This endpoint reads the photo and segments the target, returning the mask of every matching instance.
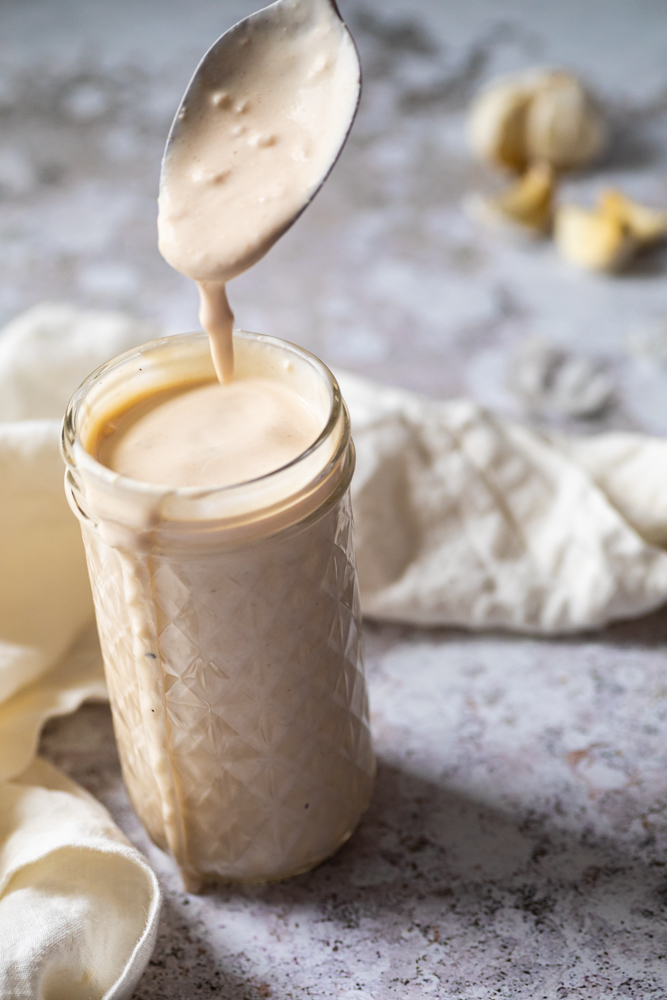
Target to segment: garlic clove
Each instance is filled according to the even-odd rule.
[[[518,77],[513,77],[504,82],[500,81],[482,92],[473,103],[468,119],[468,138],[472,150],[478,159],[494,166],[517,172],[524,171],[528,162],[525,147],[525,117],[531,97],[531,91],[528,81]]]
[[[532,165],[522,177],[499,195],[486,197],[478,195],[471,204],[472,213],[480,220],[490,225],[516,227],[529,235],[541,235],[547,232],[551,226],[555,185],[554,171],[547,163],[538,163]]]
[[[598,200],[598,209],[605,214],[618,220],[625,226],[635,241],[641,246],[649,245],[663,239],[667,234],[667,213],[649,207],[633,201],[617,189],[606,189],[601,194]]]
[[[634,254],[637,244],[625,225],[618,219],[597,209],[591,210],[572,205],[562,205],[557,208],[554,220],[554,238],[559,251],[567,260],[581,267],[602,272],[613,272],[619,270]]]
[[[599,156],[608,142],[608,130],[601,112],[579,79],[565,72],[556,71],[543,75],[536,88],[528,108],[525,121],[525,141],[529,156],[546,160],[557,170],[565,171],[586,165]]]
[[[481,160],[495,166],[518,172],[525,170],[529,163],[538,160],[547,162],[557,170],[562,171],[585,165],[601,153],[608,142],[608,131],[603,114],[583,84],[576,76],[559,70],[533,69],[501,79],[485,88],[473,102],[468,119],[468,136],[473,153]]]

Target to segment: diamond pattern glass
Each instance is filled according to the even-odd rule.
[[[180,551],[122,552],[105,542],[104,532],[90,521],[82,523],[122,767],[132,802],[154,841],[172,849],[190,887],[209,879],[252,880],[278,879],[308,869],[332,853],[350,835],[369,801],[374,773],[363,663],[350,501],[348,493],[301,524],[234,548],[212,535],[210,545]]]

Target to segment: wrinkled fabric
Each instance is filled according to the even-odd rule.
[[[400,390],[379,387],[355,376],[341,373],[341,387],[351,412],[357,459],[353,490],[357,555],[363,612],[375,618],[429,625],[455,625],[471,628],[499,628],[543,634],[560,634],[603,626],[609,621],[642,615],[667,600],[667,554],[659,546],[667,540],[666,442],[638,435],[614,433],[579,439],[544,434],[496,416],[469,400],[435,401]]]
[[[0,996],[17,1000],[89,1000],[90,996],[118,1000],[130,996],[153,950],[157,931],[160,895],[155,875],[136,850],[130,846],[101,805],[45,761],[37,760],[18,778],[0,786]]]
[[[79,527],[65,500],[59,444],[61,418],[71,393],[91,370],[116,354],[160,334],[153,326],[118,314],[87,312],[60,305],[43,305],[16,319],[0,336],[0,732],[0,996],[24,1000],[121,1000],[130,995],[152,953],[161,897],[155,877],[140,854],[130,846],[101,805],[44,761],[35,758],[41,728],[49,718],[75,710],[84,700],[106,696]],[[619,433],[583,439],[543,434],[498,417],[469,401],[435,401],[338,373],[351,414],[358,459],[352,490],[363,612],[379,620],[553,634],[598,627],[614,619],[644,614],[667,598],[667,486],[664,475],[667,442]]]
[[[47,719],[73,711],[85,700],[107,698],[101,659],[92,616],[92,602],[78,525],[65,500],[59,443],[62,415],[70,394],[90,371],[111,356],[155,335],[151,327],[118,315],[85,312],[62,306],[40,306],[21,316],[0,335],[0,725],[0,997],[17,1000],[123,1000],[130,996],[152,953],[158,926],[160,893],[156,877],[141,855],[129,844],[100,804],[46,762],[35,758],[40,732]]]

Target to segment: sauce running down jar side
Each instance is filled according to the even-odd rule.
[[[163,388],[215,378],[205,333],[165,338],[114,359],[88,378],[71,400],[62,429],[68,499],[81,524],[124,779],[134,807],[155,843],[174,854],[187,888],[194,891],[206,880],[265,881],[304,872],[334,852],[351,834],[370,801],[375,767],[370,737],[349,487],[355,461],[348,416],[335,379],[324,365],[307,352],[284,341],[236,331],[237,376],[275,378],[299,394],[321,418],[322,432],[311,446],[289,465],[251,481],[221,488],[165,488],[119,476],[95,459],[97,437],[110,417]]]

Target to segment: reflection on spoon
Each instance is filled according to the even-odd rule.
[[[173,267],[199,282],[202,306],[199,317],[211,340],[213,358],[220,382],[233,378],[232,315],[223,286],[261,258],[302,212],[330,172],[348,135],[358,105],[360,90],[360,68],[355,46],[333,0],[280,0],[235,25],[217,40],[197,68],[172,126],[162,164],[158,223],[160,252]]]

